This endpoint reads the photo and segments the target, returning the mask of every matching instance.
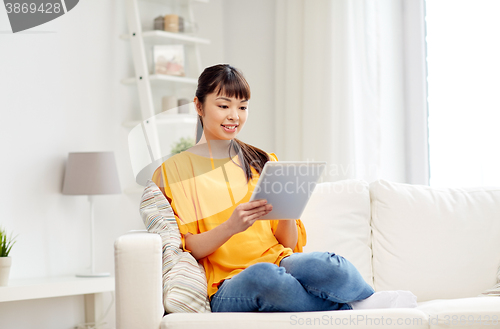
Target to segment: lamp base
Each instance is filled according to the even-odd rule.
[[[110,276],[110,273],[105,272],[97,273],[92,272],[88,271],[89,272],[84,272],[78,273],[77,272],[76,277],[106,277]]]

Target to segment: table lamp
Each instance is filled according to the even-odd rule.
[[[93,201],[95,195],[104,194],[121,194],[121,189],[114,154],[113,152],[75,152],[69,154],[64,179],[63,189],[62,193],[66,195],[87,195],[90,205],[90,229],[91,251],[91,268],[90,272],[75,274],[79,277],[102,277],[109,276],[109,273],[96,273],[94,259],[95,254],[94,245],[94,216]]]

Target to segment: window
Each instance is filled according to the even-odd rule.
[[[426,28],[428,80],[430,185],[448,187],[491,186],[500,186],[500,0],[426,0]]]

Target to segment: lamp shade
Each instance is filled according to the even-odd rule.
[[[112,152],[75,152],[69,154],[64,179],[63,189],[62,193],[70,195],[86,195],[109,194],[120,194],[121,190],[114,153]]]

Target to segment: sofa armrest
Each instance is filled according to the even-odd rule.
[[[115,253],[115,280],[116,302],[116,324],[118,329],[158,329],[164,314],[162,280],[162,243],[161,238],[158,234],[143,232],[128,233],[117,238],[114,245]]]

